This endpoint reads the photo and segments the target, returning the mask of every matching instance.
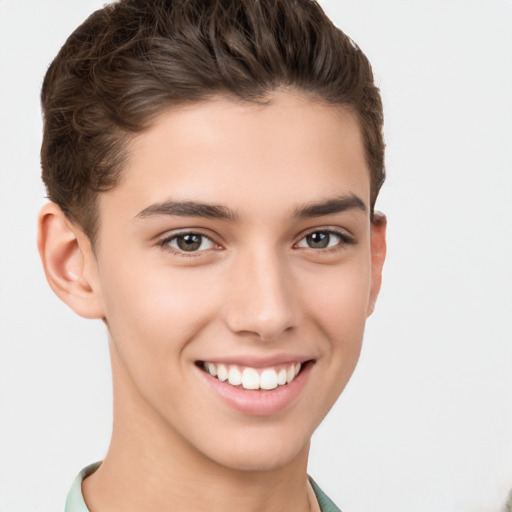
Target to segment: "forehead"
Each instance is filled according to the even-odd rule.
[[[294,208],[296,204],[338,195],[356,194],[368,207],[370,190],[370,180],[360,128],[355,114],[341,106],[334,106],[291,92],[275,92],[262,104],[240,102],[224,97],[220,97],[168,111],[159,116],[148,130],[134,138],[130,144],[128,161],[121,180],[114,190],[101,195],[99,204],[113,202],[135,214],[152,203],[166,200],[171,197],[181,200],[197,200],[208,203],[225,204],[240,211],[254,207],[261,209],[262,205],[278,205],[281,209]]]

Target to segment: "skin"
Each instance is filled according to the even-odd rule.
[[[81,316],[104,319],[108,328],[114,387],[114,426],[110,449],[100,468],[83,482],[83,494],[91,511],[179,510],[212,511],[316,510],[306,476],[310,437],[349,381],[359,356],[366,318],[372,312],[379,289],[385,253],[385,220],[379,216],[371,223],[369,213],[370,181],[357,119],[349,112],[285,90],[269,95],[269,105],[236,102],[222,97],[163,113],[150,128],[131,142],[129,162],[117,187],[99,195],[100,226],[95,251],[79,227],[71,223],[54,204],[45,205],[40,216],[39,246],[48,280],[57,294]],[[284,355],[312,360],[303,389],[288,406],[274,414],[259,416],[240,412],[223,402],[204,382],[196,362],[242,358],[266,358]],[[227,219],[162,213],[162,203],[189,202],[220,206]],[[177,235],[185,233],[205,235],[198,251],[180,252]],[[328,213],[304,209],[307,205],[328,203],[343,198],[346,208]],[[311,247],[311,232],[330,240],[327,248]]]

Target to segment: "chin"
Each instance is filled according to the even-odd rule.
[[[230,469],[243,472],[260,472],[275,471],[287,466],[296,460],[301,451],[297,453],[291,454],[282,453],[278,454],[272,453],[260,453],[256,455],[252,454],[238,454],[218,457],[215,461],[219,464]]]
[[[298,432],[294,434],[284,433],[269,436],[261,432],[249,433],[245,436],[237,436],[227,437],[221,442],[215,444],[215,450],[210,449],[209,458],[220,465],[234,470],[247,472],[252,471],[270,471],[277,470],[293,463],[302,461],[307,462],[310,440],[310,436]]]

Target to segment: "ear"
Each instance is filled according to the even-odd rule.
[[[371,279],[370,294],[368,306],[367,316],[369,316],[373,313],[378,295],[380,290],[382,277],[382,270],[386,254],[386,232],[387,220],[384,214],[377,212],[375,212],[371,227]]]
[[[58,297],[80,316],[87,318],[104,318],[99,285],[96,262],[90,240],[79,227],[72,223],[55,203],[48,203],[41,209],[38,220],[38,248],[48,283]]]

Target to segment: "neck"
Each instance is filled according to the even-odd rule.
[[[268,512],[277,510],[294,512],[315,510],[307,477],[308,444],[289,462],[278,467],[242,469],[225,466],[205,456],[175,431],[132,389],[130,393],[122,392],[114,386],[114,425],[110,448],[100,468],[83,482],[82,490],[89,510],[107,512],[141,512],[147,510],[154,512],[180,511],[211,512]],[[120,382],[117,374],[113,382]],[[113,367],[113,373],[120,370]]]

